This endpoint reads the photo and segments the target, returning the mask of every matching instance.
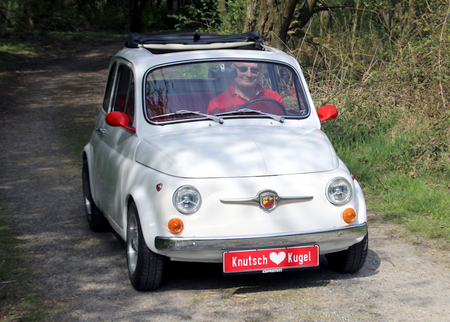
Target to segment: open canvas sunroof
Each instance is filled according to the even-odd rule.
[[[130,34],[130,40],[126,42],[125,46],[129,48],[136,48],[143,47],[154,53],[164,53],[180,51],[203,50],[224,49],[239,48],[243,49],[262,50],[262,38],[260,35],[259,31],[253,31],[251,32],[231,35],[201,34],[197,33],[193,34],[177,34],[155,35],[146,35]]]

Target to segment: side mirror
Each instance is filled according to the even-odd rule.
[[[124,128],[133,132],[136,132],[136,129],[127,125],[130,123],[130,117],[126,114],[122,112],[117,111],[113,111],[106,115],[105,120],[107,124],[114,127],[118,127],[119,126]]]
[[[335,119],[338,115],[338,110],[332,105],[324,105],[317,110],[317,113],[321,122],[328,120]]]

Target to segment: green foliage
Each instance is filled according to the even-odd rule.
[[[158,1],[138,0],[134,1],[124,0],[105,1],[101,0],[54,1],[46,0],[0,0],[0,36],[7,38],[28,38],[36,32],[66,31],[95,31],[128,32],[157,31],[173,29],[175,21],[167,16],[175,11],[183,12],[184,6],[177,9],[169,8],[168,1]],[[186,1],[180,0],[181,5]]]
[[[220,23],[220,18],[218,14],[217,1],[212,2],[205,0],[200,0],[200,3],[196,5],[192,4],[186,7],[187,11],[186,13],[176,14],[170,16],[180,22],[174,25],[177,30],[190,29],[194,28],[198,31],[205,32],[212,32],[217,31]]]
[[[219,3],[220,0],[200,0],[199,3],[194,3],[187,6],[187,11],[179,14],[174,14],[169,16],[179,21],[175,26],[176,30],[190,29],[194,29],[201,32],[228,34],[238,33],[242,32],[244,21],[247,0],[228,0],[225,7],[221,7]]]
[[[370,211],[378,212],[383,218],[404,223],[412,231],[417,234],[449,241],[450,199],[450,120],[449,95],[450,53],[449,49],[448,2],[444,8],[442,0],[426,5],[418,0],[418,6],[426,15],[414,20],[415,33],[392,33],[393,37],[387,38],[382,37],[365,44],[362,38],[332,37],[319,47],[321,59],[311,60],[312,56],[304,55],[300,60],[306,68],[305,74],[309,81],[313,96],[319,106],[326,103],[336,105],[340,113],[339,119],[324,124],[323,129],[328,134],[340,156],[359,180],[366,194]],[[355,59],[362,63],[363,69],[354,64]],[[378,5],[387,5],[386,1]]]
[[[244,27],[246,10],[249,0],[230,0],[226,2],[227,6],[225,9],[219,9],[219,13],[223,13],[219,29],[221,33],[226,34],[241,33]]]
[[[0,52],[20,52],[29,53],[37,51],[35,50],[37,49],[35,45],[29,42],[22,42],[11,40],[4,39],[0,39]]]

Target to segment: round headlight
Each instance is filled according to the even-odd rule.
[[[350,183],[344,178],[335,178],[328,183],[326,190],[326,195],[328,200],[333,204],[338,205],[342,205],[348,203],[352,196],[352,187]]]
[[[191,214],[196,212],[200,208],[201,204],[201,196],[197,189],[192,186],[182,186],[176,190],[173,196],[173,204],[176,209],[181,213],[186,214]]]

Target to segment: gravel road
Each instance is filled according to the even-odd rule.
[[[402,228],[377,221],[375,214],[369,228],[369,252],[367,262],[359,273],[352,275],[342,275],[331,271],[323,257],[320,269],[276,274],[222,277],[220,264],[203,264],[171,263],[165,281],[161,288],[153,292],[139,292],[134,290],[128,280],[124,245],[111,233],[94,233],[89,230],[84,214],[81,186],[81,142],[86,143],[93,128],[95,119],[100,107],[109,58],[122,47],[120,43],[101,46],[74,50],[66,55],[31,64],[20,71],[3,73],[1,82],[0,129],[1,146],[0,207],[15,226],[24,251],[32,258],[31,264],[36,278],[44,287],[43,295],[53,308],[47,321],[177,321],[181,320],[210,321],[448,321],[450,314],[450,263],[448,252],[422,243],[418,245],[405,238]]]

